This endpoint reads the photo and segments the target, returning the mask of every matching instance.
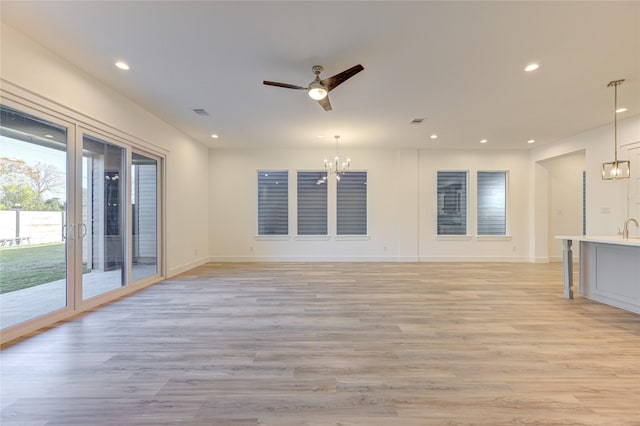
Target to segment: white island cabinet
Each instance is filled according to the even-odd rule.
[[[555,238],[563,240],[564,248],[563,254],[564,282],[565,287],[564,294],[565,298],[572,298],[573,273],[572,250],[573,241],[577,241],[580,245],[579,266],[579,294],[588,298],[636,313],[640,313],[640,238],[634,237],[625,240],[620,236],[609,237],[585,236],[558,236]]]

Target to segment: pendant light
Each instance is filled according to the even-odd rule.
[[[630,161],[624,160],[618,160],[617,151],[617,87],[625,81],[623,78],[619,80],[612,81],[606,86],[609,87],[614,86],[614,161],[610,162],[606,162],[602,164],[602,179],[607,180],[611,180],[628,179],[630,176]]]

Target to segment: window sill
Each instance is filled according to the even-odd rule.
[[[471,240],[473,236],[471,235],[437,235],[437,240],[440,241],[464,241]]]
[[[508,241],[512,239],[512,235],[477,235],[476,238],[479,241]]]
[[[328,235],[297,235],[296,237],[295,235],[295,240],[300,241],[325,241],[330,240],[331,237]]]
[[[290,236],[288,235],[255,235],[253,240],[260,241],[286,241],[290,240]]]
[[[335,238],[336,241],[365,241],[370,240],[370,236],[368,235],[336,235]]]

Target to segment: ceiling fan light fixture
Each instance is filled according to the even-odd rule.
[[[309,85],[309,88],[308,93],[311,98],[315,100],[321,100],[325,98],[327,96],[328,92],[324,86],[319,82],[314,82]]]

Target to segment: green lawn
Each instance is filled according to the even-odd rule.
[[[0,294],[34,286],[66,278],[65,243],[56,244],[37,245],[29,246],[4,248],[0,249]]]

